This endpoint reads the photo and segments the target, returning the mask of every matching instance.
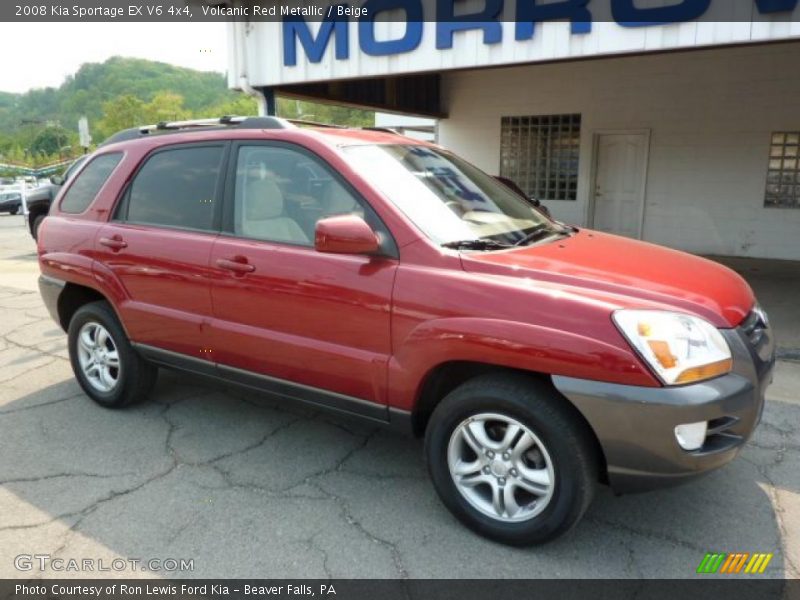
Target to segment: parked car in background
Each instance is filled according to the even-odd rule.
[[[52,202],[65,182],[77,171],[86,159],[87,155],[80,157],[71,164],[62,175],[52,176],[49,183],[32,190],[26,194],[26,202],[28,213],[28,227],[33,238],[37,240],[38,232],[42,222],[48,213]]]
[[[21,193],[14,191],[5,191],[0,193],[0,213],[9,213],[13,215],[17,214],[21,209]]]
[[[123,132],[96,151],[59,197],[41,228],[38,243],[41,294],[53,318],[68,334],[69,357],[76,379],[89,397],[104,407],[119,408],[147,397],[162,366],[226,381],[424,436],[428,470],[442,502],[458,519],[482,535],[512,545],[543,543],[569,531],[586,511],[600,482],[621,493],[673,485],[725,465],[739,453],[759,422],[775,362],[773,330],[742,277],[718,263],[656,245],[553,222],[516,191],[441,147],[390,133],[328,127],[304,129],[278,118],[221,118],[212,122],[162,124]]]

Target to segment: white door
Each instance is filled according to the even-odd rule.
[[[636,132],[634,133],[616,133],[600,134],[596,135],[595,154],[595,173],[593,207],[593,228],[598,230],[634,238],[640,238],[643,218],[646,176],[649,142],[649,132]]]

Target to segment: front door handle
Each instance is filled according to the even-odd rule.
[[[237,256],[232,258],[221,258],[216,260],[216,265],[221,268],[232,271],[238,274],[243,274],[255,271],[255,266],[248,263],[246,258]]]
[[[120,235],[115,235],[110,238],[102,237],[98,240],[100,244],[109,248],[113,250],[119,250],[123,249],[127,247],[127,242],[124,241]]]

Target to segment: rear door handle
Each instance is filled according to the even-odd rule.
[[[102,237],[99,239],[99,243],[104,246],[111,248],[113,250],[119,250],[127,247],[127,243],[118,234],[110,238]]]
[[[235,257],[233,258],[221,258],[216,260],[216,265],[221,268],[232,271],[239,274],[249,273],[255,271],[255,266],[246,262],[246,258],[242,257]]]

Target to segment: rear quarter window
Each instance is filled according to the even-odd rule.
[[[75,214],[84,212],[89,206],[122,159],[123,154],[119,152],[100,155],[90,161],[66,192],[60,203],[60,208],[62,212]]]
[[[224,146],[202,146],[178,147],[159,151],[151,156],[136,175],[129,190],[127,201],[127,220],[131,222],[169,227],[209,230],[213,229],[217,182],[221,169]]]

